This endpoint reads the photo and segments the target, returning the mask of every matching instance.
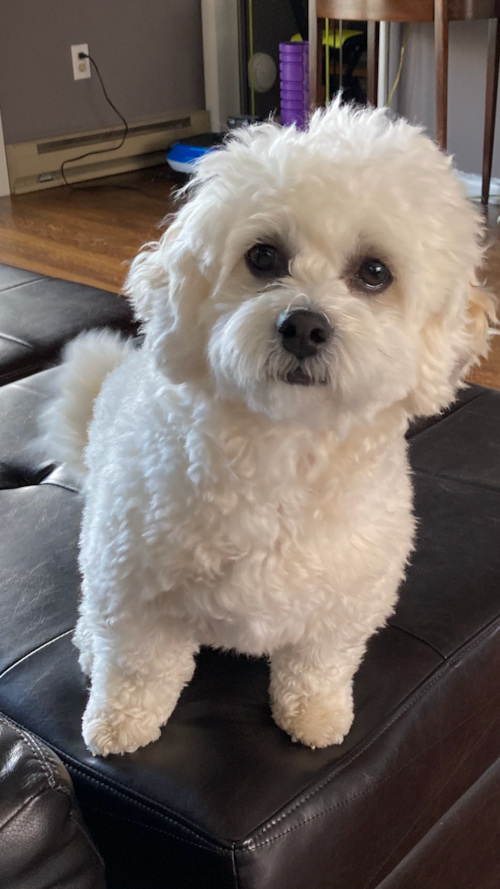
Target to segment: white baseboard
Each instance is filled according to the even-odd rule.
[[[176,140],[206,132],[209,126],[209,114],[205,111],[195,111],[180,115],[176,115],[129,123],[128,137],[123,144],[109,153],[99,153],[103,147],[113,147],[122,136],[123,128],[119,126],[93,131],[6,145],[6,152],[12,193],[19,194],[56,187],[64,184],[61,169],[63,162],[73,161],[66,169],[67,178],[75,182],[122,173],[165,162],[166,151],[169,145]]]

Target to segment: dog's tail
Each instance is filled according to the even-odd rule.
[[[81,335],[66,348],[57,378],[55,396],[41,419],[44,451],[51,460],[66,463],[77,479],[82,480],[87,470],[84,460],[84,452],[88,442],[88,427],[93,415],[94,403],[105,379],[114,369],[121,365],[133,347],[130,341],[124,340],[121,336],[108,331],[95,331]]]

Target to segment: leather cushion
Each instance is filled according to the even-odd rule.
[[[0,388],[0,415],[2,419],[0,426],[0,489],[22,487],[40,483],[54,468],[54,463],[46,455],[39,439],[41,430],[40,423],[40,416],[44,406],[54,393],[58,370],[54,368],[40,373],[31,375]]]
[[[378,889],[402,889],[408,887],[431,889],[456,889],[462,887],[476,887],[482,889],[498,889],[500,868],[499,864],[498,841],[500,834],[500,760],[497,760],[446,813],[408,854],[387,878],[379,885]]]
[[[0,385],[41,370],[58,362],[63,345],[81,332],[92,328],[109,326],[133,335],[137,331],[137,326],[133,319],[130,303],[123,297],[105,291],[58,279],[41,276],[0,264]]]

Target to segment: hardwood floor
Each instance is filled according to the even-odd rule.
[[[500,226],[498,222],[500,211],[500,206],[491,204],[486,210],[486,219],[488,234],[488,244],[484,272],[484,279],[486,287],[497,297],[499,309],[498,314],[500,321]],[[487,359],[482,361],[481,365],[473,369],[469,377],[469,381],[491,388],[500,389],[500,335],[494,335],[491,340],[490,352]]]
[[[129,263],[143,243],[160,237],[164,217],[175,209],[172,193],[178,183],[167,165],[87,183],[92,187],[72,189],[62,187],[20,196],[0,198],[0,261],[23,268],[87,284],[115,292],[120,292]],[[486,285],[500,297],[500,227],[497,222],[500,206],[490,206],[488,213],[488,228],[491,242],[485,267]],[[500,336],[494,336],[489,359],[471,373],[471,381],[500,390]]]
[[[175,208],[171,194],[176,184],[167,165],[95,181],[90,188],[73,188],[61,187],[24,195],[0,198],[0,261],[19,267],[91,285],[115,292],[121,290],[128,264],[143,243],[160,237],[162,219]]]
[[[487,359],[482,361],[481,365],[473,369],[469,376],[469,381],[489,388],[500,389],[500,336],[497,335],[492,337],[490,351]]]

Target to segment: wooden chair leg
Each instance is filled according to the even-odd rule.
[[[367,98],[369,103],[374,106],[377,106],[378,92],[379,47],[379,39],[380,23],[377,21],[369,21],[367,31]]]
[[[435,42],[436,82],[436,130],[437,142],[442,150],[446,152],[447,144],[448,82],[449,36],[448,0],[435,0],[434,7]]]
[[[492,169],[498,87],[500,52],[500,28],[498,19],[491,19],[489,23],[486,92],[485,115],[484,143],[483,148],[482,191],[482,203],[486,205],[489,201],[490,184]]]

